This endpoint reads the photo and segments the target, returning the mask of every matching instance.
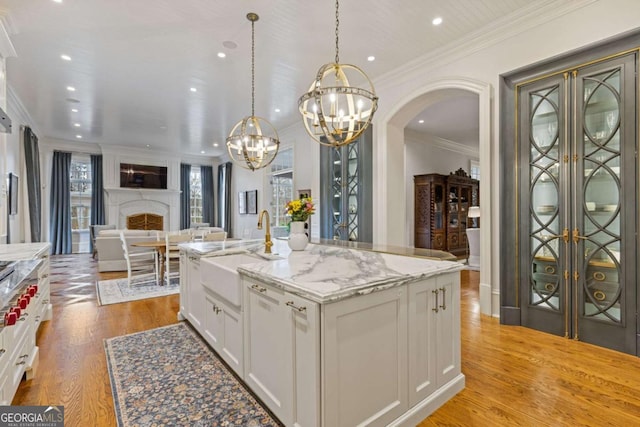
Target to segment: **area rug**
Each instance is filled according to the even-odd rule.
[[[265,409],[228,369],[190,326],[181,321],[178,324],[105,340],[104,344],[118,425],[123,427],[136,426],[282,426],[279,422]]]
[[[105,280],[97,282],[96,290],[99,305],[106,305],[150,298],[170,295],[179,293],[180,289],[179,278],[178,276],[171,278],[169,283],[161,286],[156,283],[151,274],[148,278],[143,278],[133,282],[131,287],[129,286],[126,278],[120,279]]]

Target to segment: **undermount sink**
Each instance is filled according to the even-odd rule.
[[[251,264],[265,261],[265,259],[252,255],[241,253],[221,256],[202,258],[200,268],[202,285],[214,292],[236,306],[240,306],[242,293],[241,280],[237,270],[238,265]]]

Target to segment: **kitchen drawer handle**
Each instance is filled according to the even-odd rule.
[[[222,310],[214,304],[212,306],[212,311],[216,313],[217,314],[219,314]]]
[[[265,293],[267,290],[267,289],[256,284],[255,284],[251,286],[251,288],[261,293]]]
[[[446,310],[446,288],[442,287],[440,289],[442,293],[442,305],[440,305],[440,308],[442,308],[442,310]]]
[[[432,293],[435,294],[435,308],[432,308],[432,311],[435,311],[433,312],[438,313],[439,310],[438,299],[439,290],[437,288],[436,290],[432,290]]]
[[[41,278],[44,278],[42,279],[49,277],[49,275],[50,274],[47,273],[43,274]]]
[[[597,271],[593,273],[593,276],[594,280],[599,281],[603,281],[606,279],[606,275],[602,272],[601,271]]]
[[[16,362],[16,366],[22,365],[26,364],[26,361],[21,361],[17,363]]]
[[[29,354],[23,354],[25,355],[21,355],[19,358],[19,359],[23,359],[29,357]]]
[[[287,304],[286,305],[298,311],[298,312],[302,312],[306,311],[306,306],[301,306],[299,307],[295,306],[295,305],[293,301],[289,301],[285,303]]]

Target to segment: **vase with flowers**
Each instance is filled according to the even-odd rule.
[[[287,215],[291,217],[291,221],[289,225],[290,229],[288,244],[293,251],[304,250],[308,243],[308,237],[304,229],[305,221],[316,211],[311,197],[307,197],[303,195],[299,199],[289,201],[285,207]]]

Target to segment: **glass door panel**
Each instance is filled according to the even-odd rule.
[[[621,94],[622,83],[621,76],[621,68],[617,67],[586,76],[581,79],[584,104],[580,141],[584,141],[582,201],[578,214],[582,232],[580,244],[576,244],[578,250],[580,270],[585,279],[580,294],[581,313],[585,318],[618,325],[623,321],[621,306],[623,286],[621,282],[621,244],[622,240],[621,221],[621,161],[620,140]]]
[[[533,307],[558,312],[562,311],[561,302],[562,290],[561,286],[560,239],[561,232],[560,211],[560,200],[561,190],[559,180],[560,165],[559,161],[560,143],[558,128],[560,117],[559,94],[560,87],[556,85],[529,93],[530,130],[530,163],[529,168],[530,184],[529,241],[531,253],[531,277],[529,289],[529,304]]]

